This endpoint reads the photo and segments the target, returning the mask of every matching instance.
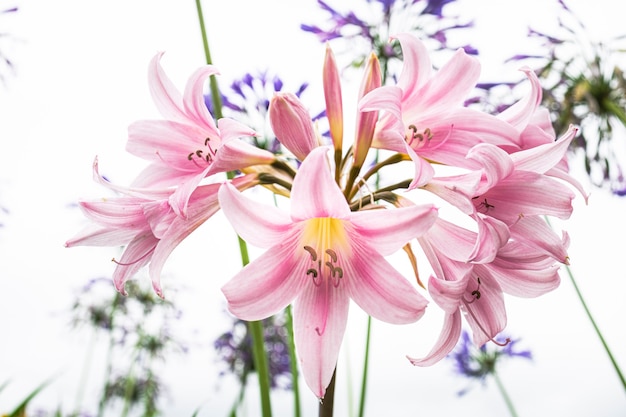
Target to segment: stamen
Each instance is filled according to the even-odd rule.
[[[495,338],[490,339],[490,341],[499,346],[504,347],[508,345],[511,341],[511,339],[507,337],[505,341],[505,342],[502,343],[495,340]]]
[[[495,208],[495,206],[489,203],[488,204],[487,198],[483,198],[483,201],[478,204],[477,209],[483,209],[484,207],[484,213],[486,213],[491,209]],[[475,200],[481,197],[482,196],[476,196],[471,199],[474,200]]]
[[[476,289],[477,290],[472,291],[471,294],[474,298],[470,300],[465,299],[465,297],[463,297],[463,301],[467,304],[471,304],[480,299],[481,295],[480,290],[481,280],[480,282],[480,277],[477,277],[477,281],[478,285]]]
[[[310,246],[307,245],[303,247],[306,251],[310,253],[313,262],[317,260],[317,254],[315,250]]]
[[[141,256],[137,259],[127,263],[125,262],[120,262],[115,259],[116,258],[112,258],[112,262],[116,263],[117,265],[124,266],[130,266],[142,261],[143,260],[154,252],[154,247],[147,252],[143,255]]]

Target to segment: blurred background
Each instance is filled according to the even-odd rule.
[[[10,413],[35,390],[27,415],[103,415],[226,416],[240,394],[239,377],[228,370],[228,355],[214,344],[222,335],[236,334],[219,288],[240,268],[236,237],[220,212],[176,248],[164,270],[165,303],[152,296],[146,273],[139,274],[128,299],[119,299],[110,283],[115,248],[65,248],[63,243],[87,223],[75,203],[80,199],[99,198],[106,192],[92,181],[91,165],[97,154],[102,174],[114,183],[127,184],[144,166],[124,150],[130,122],[159,117],[147,89],[147,64],[157,51],[166,51],[161,65],[181,91],[189,75],[205,62],[195,2],[167,0],[29,0],[0,0],[0,413]],[[573,217],[561,225],[570,235],[571,271],[620,368],[626,367],[626,272],[623,267],[626,203],[620,165],[626,155],[621,71],[626,65],[619,37],[625,33],[620,7],[611,0],[544,1],[458,0],[416,3],[423,13],[425,3],[442,6],[424,17],[423,33],[434,35],[445,27],[446,43],[432,43],[436,66],[458,47],[477,50],[483,68],[481,82],[497,84],[498,89],[476,91],[477,104],[489,109],[511,102],[526,88],[518,67],[544,68],[545,98],[553,111],[570,115],[554,122],[557,128],[573,120],[588,127],[569,156],[572,172],[591,194],[588,206],[578,194]],[[498,374],[520,416],[626,416],[626,392],[563,268],[561,288],[537,299],[507,298],[508,334],[518,340],[516,349],[532,351],[532,359],[511,357],[498,364]],[[247,74],[276,74],[284,83],[283,89],[295,92],[307,83],[301,97],[314,115],[323,109],[321,71],[325,45],[312,30],[304,31],[301,24],[327,27],[331,14],[315,1],[252,0],[202,1],[213,63],[219,68],[222,93],[234,94],[230,86]],[[491,375],[472,379],[459,373],[450,359],[428,368],[414,368],[404,357],[427,354],[438,335],[441,319],[435,311],[411,326],[395,326],[373,321],[366,416],[419,416],[478,415],[500,417],[510,412]],[[335,406],[336,416],[355,415],[364,351],[366,315],[353,307],[340,358]],[[353,0],[332,6],[374,22],[379,20],[384,2]],[[344,73],[347,118],[352,117],[361,72],[347,67]],[[254,377],[250,377],[238,415],[260,415]],[[331,40],[340,65],[348,67],[362,45]],[[291,415],[292,393],[278,387],[272,394],[275,415]],[[317,415],[317,400],[301,382],[303,416]],[[598,80],[605,81],[605,93],[614,106],[594,107],[592,97]],[[389,31],[409,30],[422,23],[406,14],[396,18]],[[548,62],[573,64],[564,71],[544,67]],[[570,111],[558,101],[564,97],[580,106]],[[464,27],[447,28],[442,19]],[[131,394],[139,396],[136,402],[123,401]],[[407,260],[398,254],[399,265]]]

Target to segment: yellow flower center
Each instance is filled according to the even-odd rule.
[[[349,256],[350,250],[347,235],[343,221],[335,218],[313,218],[306,221],[302,237],[302,246],[304,250],[310,258],[311,266],[307,271],[307,275],[311,276],[315,285],[320,286],[325,278],[330,279],[333,285],[337,287],[343,277],[343,270],[340,265],[341,261],[340,256]]]

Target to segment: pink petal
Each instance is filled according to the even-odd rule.
[[[540,296],[557,288],[560,283],[560,277],[558,273],[559,267],[552,262],[549,266],[538,268],[531,264],[526,268],[524,264],[519,264],[517,268],[513,265],[500,265],[504,263],[497,259],[489,265],[476,265],[476,271],[479,275],[483,270],[487,270],[498,282],[505,293],[518,297],[533,298]]]
[[[481,188],[485,189],[489,189],[496,185],[501,180],[510,176],[515,168],[510,156],[503,150],[491,144],[483,143],[475,146],[467,153],[467,158],[482,162],[485,177],[485,181]],[[477,189],[478,195],[484,192]]]
[[[214,66],[208,65],[197,69],[188,80],[186,86],[183,98],[183,103],[185,111],[188,117],[193,124],[203,127],[218,137],[217,130],[213,117],[206,106],[204,94],[204,86],[206,81],[209,76],[214,76],[220,72]]]
[[[308,264],[297,260],[294,256],[293,250],[296,239],[292,236],[285,239],[293,244],[278,245],[269,249],[261,256],[246,266],[222,287],[222,291],[228,302],[229,311],[236,316],[244,320],[260,320],[277,313],[291,303],[302,291],[306,284],[313,285],[311,280],[306,275]]]
[[[254,146],[239,139],[234,139],[223,142],[207,174],[210,175],[221,172],[225,172],[243,169],[255,165],[270,164],[277,158],[271,152]]]
[[[248,126],[236,120],[229,118],[222,118],[217,121],[217,124],[222,140],[227,141],[231,139],[242,137],[249,137],[258,135],[255,131]]]
[[[86,246],[122,246],[134,238],[139,232],[135,229],[115,228],[103,227],[91,224],[90,224],[71,238],[65,242],[65,247]],[[148,230],[147,225],[145,230]]]
[[[287,214],[274,206],[261,204],[246,197],[241,193],[231,184],[227,182],[219,189],[219,202],[225,215],[235,230],[244,240],[257,247],[266,248],[271,247],[282,240],[286,232],[290,230],[292,222]]]
[[[294,332],[296,348],[299,358],[300,365],[306,383],[316,396],[323,398],[337,363],[338,356],[347,321],[348,313],[349,299],[342,284],[335,288],[331,280],[323,280],[320,286],[315,286],[312,281],[308,279],[308,283],[294,304]]]
[[[436,177],[431,180],[422,188],[436,195],[460,210],[463,213],[467,215],[474,213],[475,209],[471,201],[472,197],[476,195],[477,190],[481,177],[481,171],[472,171],[466,174],[457,175],[446,177]]]
[[[300,167],[294,181],[291,196],[292,203],[291,216],[294,221],[298,221],[316,217],[332,217],[342,219],[350,214],[350,210],[345,198],[331,175],[327,154],[329,147],[320,147],[311,151]]]
[[[502,181],[495,187],[474,202],[478,207],[486,199],[491,208],[486,208],[487,214],[497,218],[510,225],[516,222],[520,215],[549,215],[564,219],[569,218],[573,210],[571,202],[575,196],[570,189],[560,182],[544,175],[524,171],[518,172]]]
[[[541,253],[551,257],[557,261],[563,263],[567,263],[567,240],[559,237],[542,216],[525,216],[509,228],[516,239],[526,246],[530,246]]]
[[[414,322],[423,316],[428,301],[417,292],[415,288],[381,256],[376,252],[366,251],[362,248],[355,248],[353,256],[349,265],[344,265],[344,277],[341,283],[345,283],[350,296],[366,313],[379,320],[394,324],[405,324]]]
[[[208,167],[206,170],[191,176],[191,175],[184,179],[178,186],[170,197],[169,202],[176,215],[183,217],[187,217],[187,208],[189,203],[189,199],[191,195],[201,182],[207,175]]]
[[[453,350],[457,343],[461,334],[461,315],[458,310],[451,314],[446,314],[441,333],[435,345],[429,353],[424,358],[415,358],[408,356],[407,357],[412,364],[418,366],[430,366],[438,362],[443,359]]]
[[[164,120],[156,120],[152,121],[140,121],[129,125],[129,134],[126,149],[129,153],[147,160],[167,165],[178,170],[186,172],[196,172],[204,170],[206,163],[199,164],[189,159],[189,154],[194,154],[198,150],[205,150],[204,142],[207,136],[207,132],[195,126]]]
[[[505,121],[513,126],[521,132],[531,121],[534,114],[540,105],[542,98],[542,88],[539,80],[535,73],[528,67],[524,67],[520,69],[525,73],[529,80],[531,85],[530,93],[526,95],[520,100],[505,110],[497,116],[500,119]]]
[[[529,171],[540,173],[544,173],[557,165],[565,156],[571,142],[577,134],[578,129],[574,127],[570,127],[566,133],[557,141],[537,146],[531,149],[521,151],[511,154],[511,159],[515,162],[516,169],[520,170]]]
[[[478,235],[474,249],[470,255],[469,260],[476,263],[490,263],[495,257],[500,248],[504,246],[508,241],[510,237],[510,232],[508,226],[504,223],[492,217],[477,213]]]
[[[467,96],[475,86],[480,74],[480,64],[475,58],[467,55],[463,49],[458,49],[449,61],[447,61],[419,91],[418,96],[413,100],[421,108],[433,113],[448,109],[453,106],[461,106]],[[404,100],[408,99],[405,95]]]
[[[451,314],[458,309],[461,304],[463,296],[466,293],[468,284],[468,275],[463,276],[458,276],[453,280],[448,280],[442,279],[432,276],[429,279],[429,292],[433,299],[447,314]]]
[[[164,118],[180,122],[184,122],[188,119],[183,109],[183,101],[182,96],[163,70],[160,64],[160,60],[164,52],[159,52],[151,61],[149,67],[148,76],[150,91],[153,100],[157,108]]]
[[[434,223],[438,215],[437,209],[431,205],[416,206],[385,210],[364,210],[351,213],[347,218],[355,227],[360,239],[367,242],[368,246],[384,256],[394,253],[411,240],[424,234]]]
[[[404,93],[403,99],[413,96],[430,78],[432,69],[430,55],[425,45],[416,37],[408,33],[401,33],[392,37],[400,41],[403,55],[404,64],[397,84]]]
[[[155,291],[162,297],[162,291],[160,285],[160,275],[164,265],[169,256],[176,247],[195,230],[204,223],[219,210],[217,195],[220,184],[212,184],[197,188],[190,198],[189,208],[186,218],[178,217],[174,217],[163,234],[154,251],[149,267],[149,272]]]
[[[117,263],[113,276],[114,285],[119,292],[126,296],[124,286],[126,281],[137,272],[151,260],[154,249],[158,243],[158,239],[153,236],[151,232],[138,235],[127,245],[121,257]]]

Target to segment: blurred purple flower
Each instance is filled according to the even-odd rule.
[[[349,65],[359,67],[372,50],[378,57],[385,72],[383,76],[393,78],[395,74],[388,73],[388,61],[402,57],[402,53],[397,43],[389,44],[389,36],[395,34],[403,32],[413,32],[423,41],[432,43],[431,50],[457,50],[459,46],[449,46],[446,33],[453,30],[472,27],[472,22],[461,22],[458,16],[445,16],[443,10],[445,5],[457,0],[365,0],[369,3],[376,3],[383,8],[375,11],[374,16],[381,16],[374,21],[361,18],[352,11],[342,12],[322,0],[318,0],[319,6],[328,13],[329,17],[325,25],[301,24],[301,29],[315,35],[321,43],[338,39],[350,42],[351,51],[359,48],[363,50]],[[468,54],[476,54],[477,50],[469,44],[462,47]],[[400,27],[398,22],[411,22],[409,27]]]
[[[464,330],[462,333],[461,338],[454,351],[449,354],[448,358],[454,361],[454,369],[457,374],[472,379],[477,379],[483,384],[487,376],[495,374],[497,363],[504,357],[510,358],[519,357],[527,359],[532,359],[532,354],[530,350],[517,350],[516,345],[520,340],[510,338],[506,346],[489,349],[486,344],[480,347],[474,345],[468,332]],[[464,389],[457,394],[461,395],[467,393],[468,389]],[[503,337],[504,340],[508,339]]]
[[[255,371],[252,347],[252,338],[248,330],[247,322],[237,319],[233,323],[232,329],[222,334],[215,340],[214,345],[220,360],[226,365],[227,369],[221,372],[221,376],[228,372],[236,376],[244,386],[247,378],[250,373]],[[270,384],[272,388],[291,389],[291,368],[285,320],[283,315],[277,315],[263,320],[265,350],[268,357]]]
[[[3,74],[4,70],[8,70],[13,73],[14,69],[14,65],[7,55],[0,50],[0,81],[5,82],[5,77]],[[13,13],[18,11],[18,7],[11,7],[6,9],[0,10],[0,15],[4,14]],[[6,32],[0,32],[0,39],[10,39],[11,35]]]
[[[283,90],[285,84],[280,77],[267,71],[259,71],[255,73],[247,73],[239,79],[233,80],[228,89],[221,89],[221,99],[225,115],[240,120],[255,130],[261,136],[252,138],[253,145],[274,153],[280,151],[280,144],[276,139],[269,126],[267,118],[270,100],[274,93]],[[308,83],[304,82],[297,87],[293,92],[296,96],[300,97],[308,87]],[[205,99],[205,104],[212,114],[215,114],[211,94],[206,94]]]

